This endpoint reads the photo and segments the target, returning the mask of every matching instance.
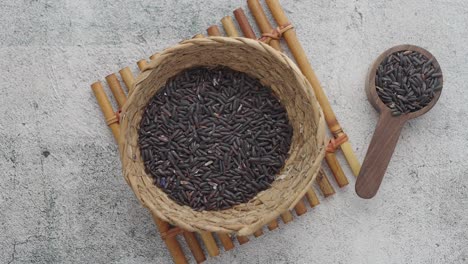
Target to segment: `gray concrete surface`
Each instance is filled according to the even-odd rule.
[[[48,0],[2,0],[0,7],[0,263],[170,263],[170,258],[146,210],[140,206],[123,179],[116,147],[89,87],[93,81],[201,31],[239,6],[246,7],[244,1],[188,0],[102,0],[98,1]],[[446,77],[443,94],[437,106],[428,114],[406,125],[378,196],[370,201],[359,199],[354,192],[354,177],[349,186],[292,223],[236,249],[211,259],[206,263],[468,263],[468,91],[468,2],[461,0],[368,1],[360,0],[281,1],[291,19],[342,124],[348,133],[359,158],[363,159],[377,120],[377,114],[366,100],[363,88],[367,68],[379,53],[396,44],[411,43],[427,48],[438,58]]]

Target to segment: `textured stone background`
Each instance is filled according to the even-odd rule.
[[[111,0],[90,1],[2,0],[0,6],[0,164],[0,263],[169,263],[170,258],[146,210],[140,206],[121,176],[117,149],[89,87],[93,81],[201,31],[239,6],[246,7],[244,1],[188,0]],[[468,257],[468,102],[468,3],[464,0],[375,0],[344,0],[283,1],[283,5],[300,34],[300,38],[342,124],[346,129],[359,158],[363,159],[377,120],[377,114],[367,101],[363,89],[366,72],[373,59],[386,49],[396,44],[411,43],[427,48],[439,59],[446,80],[441,100],[430,113],[406,125],[378,196],[370,201],[359,199],[354,192],[354,177],[350,185],[289,225],[209,261],[215,263],[468,263]]]

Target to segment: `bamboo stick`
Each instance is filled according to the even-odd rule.
[[[286,224],[292,221],[293,220],[293,216],[290,211],[285,211],[287,212],[282,213],[280,216],[283,222]]]
[[[274,220],[270,222],[267,227],[269,227],[267,228],[271,231],[277,228],[278,228],[278,224],[277,220]]]
[[[335,192],[335,191],[324,171],[323,168],[320,168],[320,170],[317,176],[316,181],[318,184],[321,191],[325,198],[336,193]]]
[[[208,36],[221,36],[221,33],[218,27],[219,26],[213,25],[211,26],[207,29]]]
[[[222,233],[217,233],[218,236],[225,250],[228,251],[234,248],[234,245],[231,238],[228,234]]]
[[[129,91],[130,93],[133,88],[133,85],[135,81],[133,74],[130,68],[129,67],[125,67],[119,71],[119,73],[124,83],[127,88],[128,93]]]
[[[261,229],[257,230],[255,233],[254,231],[254,236],[257,237],[262,236],[263,235],[263,231],[264,230]]]
[[[299,200],[297,204],[295,205],[294,209],[297,215],[300,216],[307,212],[307,207],[305,205],[303,200],[301,200],[303,199]]]
[[[205,255],[202,248],[197,239],[195,233],[186,231],[184,231],[183,234],[185,241],[186,241],[189,248],[197,263],[201,263],[205,261],[206,259]]]
[[[114,73],[111,74],[105,77],[106,80],[113,95],[116,100],[119,107],[120,108],[122,108],[126,101],[126,96],[120,83],[117,77]]]
[[[154,54],[149,57],[151,61],[154,60],[159,53],[156,53]],[[143,65],[145,66],[148,64]]]
[[[249,238],[245,236],[237,236],[237,239],[240,245],[242,245],[248,242],[249,242]]]
[[[183,252],[179,243],[176,238],[177,237],[168,237],[165,239],[163,239],[166,244],[166,245],[172,256],[175,263],[178,264],[183,264],[188,263],[188,262]],[[157,216],[152,213],[151,212],[154,221],[158,228],[160,233],[163,233],[169,231],[170,227],[168,223],[163,221],[157,217]]]
[[[230,37],[239,37],[239,35],[238,31],[235,26],[235,25],[231,16],[225,16],[221,21],[222,24],[227,36]]]
[[[257,38],[249,22],[247,17],[244,12],[242,8],[238,8],[233,12],[236,19],[243,34],[246,38],[255,39]]]
[[[251,12],[254,17],[259,28],[262,33],[272,33],[274,29],[273,28],[266,15],[258,0],[247,0],[248,6]],[[275,39],[271,39],[269,43],[272,47],[280,51],[281,51],[281,47],[279,41]]]
[[[192,37],[193,38],[204,38],[204,35],[202,34],[197,34]]]
[[[309,62],[306,54],[298,39],[294,29],[285,31],[283,35],[299,67],[311,84],[324,113],[326,121],[332,134],[336,137],[344,135],[343,131],[337,120],[335,115],[318,79]],[[289,22],[278,0],[265,0],[274,18],[279,25],[287,25]],[[340,146],[355,176],[359,175],[360,165],[356,157],[349,142],[345,142]],[[251,1],[259,1],[257,0],[248,0]]]
[[[325,159],[328,165],[333,171],[334,168],[333,174],[337,183],[339,186],[341,188],[349,184],[348,180],[345,175],[334,153],[330,153],[326,152]]]
[[[216,243],[214,239],[214,238],[210,232],[201,232],[200,234],[201,238],[205,244],[207,250],[209,255],[213,257],[214,256],[218,256],[219,254],[219,248]]]
[[[105,93],[101,83],[100,82],[96,82],[91,85],[91,87],[93,92],[102,111],[104,115],[105,121],[110,120],[116,117],[115,113],[107,96]],[[109,126],[117,143],[119,142],[120,136],[120,127],[118,123],[111,123],[113,124],[109,124]]]
[[[328,179],[325,175],[325,173],[322,168],[321,168],[316,178],[316,182],[317,182],[324,196],[327,197],[332,195],[335,194],[335,191],[333,187],[330,183]]]
[[[342,143],[340,147],[353,173],[356,177],[358,176],[361,168],[361,165],[356,156],[349,141],[345,141],[347,142]],[[338,135],[336,136],[340,136],[344,134],[345,133],[341,132],[336,134]]]
[[[140,70],[141,71],[145,70],[144,69],[148,64],[147,60],[145,59],[141,59],[143,60],[139,60],[137,63],[137,65]]]
[[[306,193],[306,197],[308,201],[310,206],[313,207],[317,206],[320,203],[318,198],[312,187],[308,189]]]

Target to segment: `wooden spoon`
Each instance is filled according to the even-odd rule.
[[[434,97],[428,105],[420,110],[397,116],[392,116],[391,109],[383,103],[377,93],[375,82],[377,69],[385,58],[396,52],[408,50],[418,52],[426,56],[429,60],[433,59],[433,65],[437,68],[441,68],[437,61],[431,53],[424,49],[416,46],[408,45],[401,45],[389,49],[379,56],[370,69],[366,82],[366,91],[368,99],[375,109],[380,113],[380,117],[358,177],[355,188],[357,193],[361,198],[370,199],[377,193],[395,148],[401,131],[404,124],[409,120],[422,115],[429,111],[436,103],[440,97],[441,91],[435,92]],[[443,77],[441,77],[441,83],[443,83]]]

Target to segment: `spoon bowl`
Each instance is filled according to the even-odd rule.
[[[402,51],[414,51],[422,54],[430,60],[432,60],[432,64],[437,68],[441,68],[438,62],[432,54],[428,51],[420,47],[412,45],[398,45],[387,50],[378,57],[372,65],[368,73],[366,81],[366,93],[369,101],[378,112],[382,114],[382,112],[386,111],[390,111],[390,108],[384,104],[384,103],[380,98],[377,93],[375,82],[377,69],[382,62],[389,56],[394,53]],[[407,120],[415,118],[424,114],[428,112],[437,102],[441,94],[441,91],[435,93],[435,95],[429,104],[422,109],[415,112],[411,112],[407,114],[403,114],[402,116],[406,115]],[[443,75],[441,78],[442,86],[443,84]]]

